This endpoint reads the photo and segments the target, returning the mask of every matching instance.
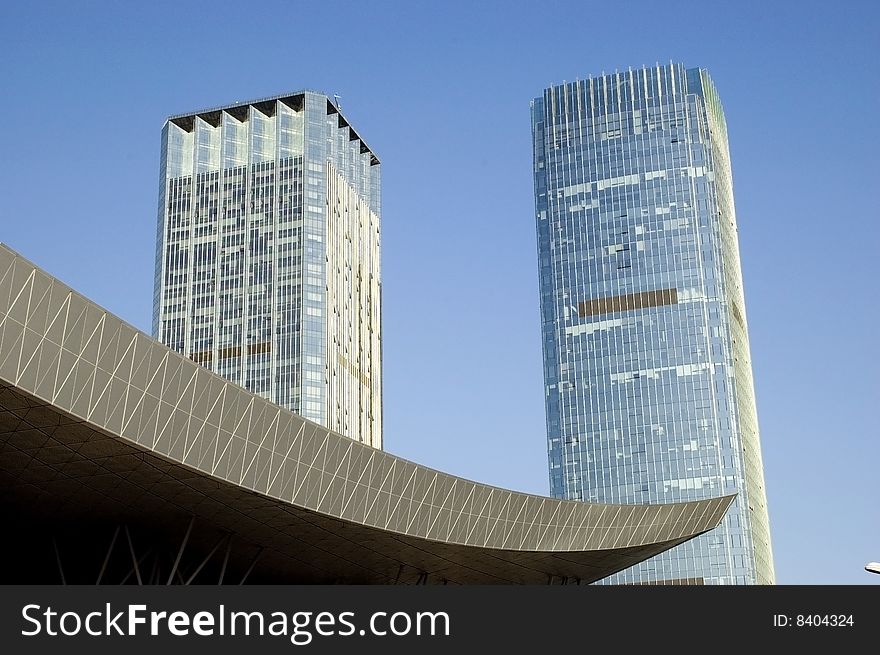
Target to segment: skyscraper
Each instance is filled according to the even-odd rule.
[[[163,343],[230,380],[328,428],[381,449],[382,439],[380,228],[380,162],[326,94],[306,91],[169,117],[162,131],[153,333]]]
[[[739,493],[722,524],[711,532],[607,579],[619,583],[773,584],[774,574],[741,273],[726,125],[718,94],[707,72],[673,63],[552,86],[532,102],[534,169],[549,466],[552,496],[568,499],[612,503],[666,503]]]

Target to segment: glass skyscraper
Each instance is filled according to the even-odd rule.
[[[382,442],[380,227],[380,162],[326,94],[305,91],[170,117],[162,129],[153,333],[160,341],[219,374],[315,422],[380,449]]]
[[[550,87],[531,105],[549,466],[552,496],[568,499],[612,503],[666,503],[738,493],[722,524],[713,531],[605,580],[609,583],[773,584],[774,574],[739,254],[726,123],[718,95],[707,71],[671,64],[612,74]]]

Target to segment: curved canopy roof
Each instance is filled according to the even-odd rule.
[[[235,385],[169,349],[94,304],[4,246],[0,245],[0,491],[6,503],[52,522],[102,518],[170,525],[187,517],[260,548],[262,579],[279,581],[354,582],[435,581],[469,583],[545,583],[556,578],[590,583],[716,527],[734,496],[670,505],[604,505],[556,500],[480,484],[427,468],[331,432]]]

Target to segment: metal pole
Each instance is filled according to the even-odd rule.
[[[101,568],[99,575],[95,584],[98,585],[100,584],[108,563],[116,541],[119,533],[120,527],[117,525],[112,538],[106,555]]]
[[[67,585],[63,570],[57,543],[53,536],[52,541],[54,550],[57,564],[61,579],[62,585]]]
[[[243,585],[255,566],[260,556],[263,551],[263,547],[260,547],[252,562],[250,566],[244,575],[239,585]]]
[[[194,517],[192,517],[190,521],[182,543],[177,555],[167,582],[169,586],[172,582],[187,542],[194,523]]]
[[[135,565],[136,565],[142,562],[152,553],[152,549],[145,552],[141,557],[136,560]],[[131,574],[135,572],[134,568],[130,570],[119,584],[124,585],[131,576]]]
[[[226,551],[221,569],[219,578],[218,585],[222,585],[227,565],[231,551],[232,534],[230,533]]]
[[[210,552],[199,565],[195,570],[184,583],[184,585],[188,586],[205,565],[211,558],[223,542],[224,540],[229,538],[228,535],[220,538],[216,544]]]
[[[139,562],[136,556],[133,548],[133,544],[130,535],[130,533],[127,526],[125,526],[125,531],[130,551],[134,565],[134,570],[137,580],[139,586],[143,584],[138,565]]]

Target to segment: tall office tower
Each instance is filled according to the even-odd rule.
[[[610,503],[663,503],[738,493],[722,525],[705,535],[607,579],[607,583],[773,584],[774,575],[740,265],[726,125],[718,95],[707,71],[672,65],[605,75],[549,88],[531,103],[546,407],[551,494],[561,498]]]
[[[308,91],[170,117],[163,127],[157,240],[153,335],[162,342],[225,377],[321,425],[381,449],[382,439],[380,231],[380,162],[325,94]]]

